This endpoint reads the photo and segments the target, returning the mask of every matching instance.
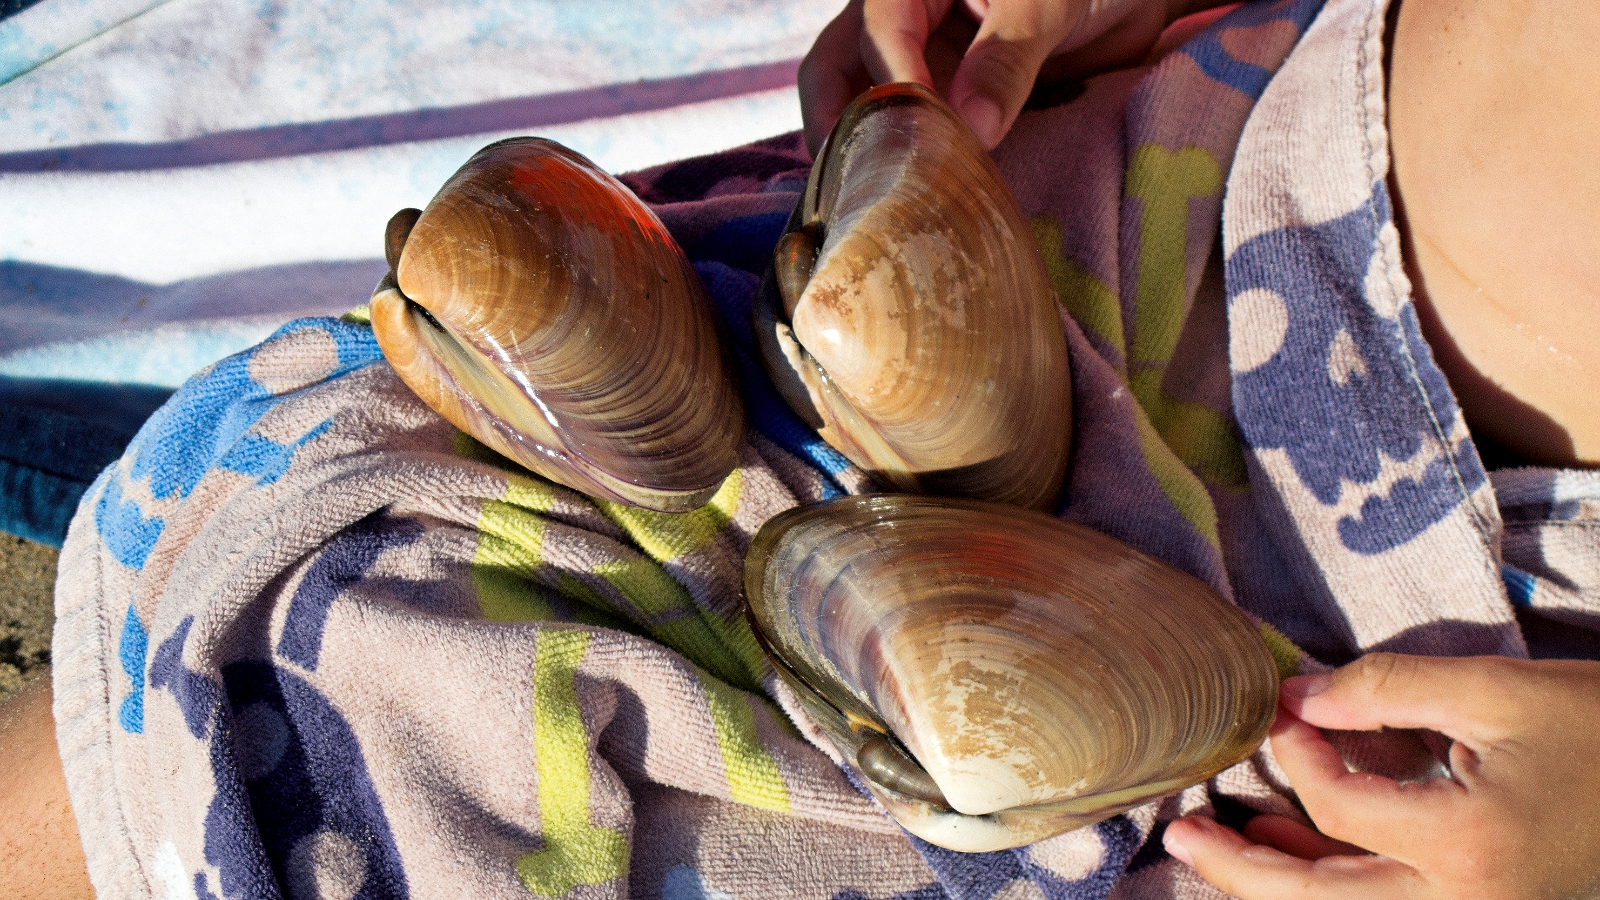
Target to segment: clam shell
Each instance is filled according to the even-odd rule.
[[[1064,472],[1069,445],[1071,387],[1065,338],[1047,271],[1025,220],[984,147],[955,113],[930,91],[916,84],[875,87],[847,109],[818,156],[803,197],[777,250],[756,314],[756,333],[769,371],[789,404],[843,454],[899,490],[976,497],[1043,509],[1053,504]]]
[[[391,223],[385,245],[393,270],[374,293],[370,315],[380,347],[401,378],[427,403],[462,430],[541,475],[597,497],[669,512],[690,510],[706,503],[736,464],[744,415],[698,277],[660,221],[626,187],[579,155],[547,140],[516,138],[485,147],[448,181],[422,214],[402,210]]]
[[[1041,514],[983,501],[880,494],[789,510],[763,526],[746,556],[745,589],[751,621],[776,669],[846,760],[854,763],[875,795],[909,831],[941,847],[982,852],[1025,844],[1094,822],[1194,784],[1247,757],[1264,737],[1275,713],[1277,671],[1262,636],[1241,612],[1198,580],[1105,535]]]

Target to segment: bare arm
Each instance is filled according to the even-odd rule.
[[[0,709],[0,771],[7,773],[0,781],[0,891],[0,896],[41,900],[92,900],[93,895],[55,741],[50,678],[46,675],[33,680]]]

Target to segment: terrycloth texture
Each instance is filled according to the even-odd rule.
[[[257,343],[299,315],[340,314],[360,301],[384,271],[379,235],[394,209],[423,203],[469,153],[496,138],[533,131],[578,149],[612,171],[624,171],[738,145],[800,126],[795,74],[799,58],[833,12],[828,4],[706,0],[463,0],[446,4],[415,0],[282,0],[245,4],[222,0],[46,0],[0,21],[0,220],[14,225],[0,230],[0,417],[32,417],[49,408],[68,418],[49,434],[91,435],[104,463],[117,456],[148,414],[200,368]],[[59,545],[86,481],[60,482],[66,462],[0,431],[0,454],[13,473],[0,476],[0,529]]]
[[[382,275],[381,229],[396,208],[422,205],[470,152],[499,137],[535,131],[581,151],[611,171],[626,171],[738,145],[800,125],[794,80],[799,58],[831,14],[825,6],[710,0],[473,0],[444,4],[415,0],[326,4],[309,0],[281,0],[245,5],[217,0],[48,0],[0,23],[0,220],[30,225],[0,230],[0,375],[153,382],[175,388],[198,368],[178,369],[167,360],[194,358],[163,332],[166,354],[140,354],[139,341],[102,343],[93,354],[62,348],[54,358],[4,359],[28,347],[177,325],[202,352],[232,344],[231,353],[257,342],[295,315],[343,312]]]
[[[1160,848],[1159,829],[1179,813],[1205,809],[1236,823],[1256,809],[1297,815],[1271,757],[1263,753],[1184,793],[1025,849],[972,856],[942,851],[905,836],[828,757],[763,663],[737,608],[741,555],[755,528],[781,508],[869,485],[782,406],[752,360],[748,304],[806,167],[793,137],[630,177],[691,255],[723,322],[751,417],[743,464],[708,507],[677,518],[597,503],[520,472],[455,432],[397,382],[363,325],[308,319],[190,381],[86,496],[62,556],[55,649],[58,736],[93,878],[103,896],[998,897],[1215,896]],[[1026,114],[996,157],[1029,217],[1061,298],[1072,359],[1076,435],[1061,512],[1173,562],[1333,661],[1408,631],[1389,624],[1418,620],[1435,652],[1521,648],[1504,577],[1539,615],[1587,625],[1600,605],[1594,537],[1600,487],[1595,476],[1524,469],[1447,496],[1340,460],[1416,464],[1448,457],[1463,477],[1475,455],[1460,429],[1406,431],[1459,418],[1422,342],[1409,332],[1386,212],[1367,230],[1340,230],[1350,211],[1387,210],[1369,167],[1381,127],[1381,69],[1349,66],[1339,42],[1371,50],[1382,4],[1332,0],[1278,81],[1272,75],[1319,10],[1317,0],[1286,0],[1239,8],[1156,67],[1097,78],[1070,102]],[[1286,672],[1311,664],[1276,628],[1262,628]],[[1247,380],[1258,377],[1282,398],[1256,409]],[[1468,579],[1428,592],[1422,573]],[[1400,386],[1375,378],[1398,367],[1414,377]],[[1277,146],[1305,147],[1287,170]],[[1511,494],[1500,526],[1494,490]]]
[[[93,424],[55,410],[0,404],[0,470],[0,529],[49,546],[59,547],[82,494],[105,467],[119,458],[133,434]]]
[[[1295,575],[1298,603],[1261,613],[1305,646],[1334,659],[1374,649],[1433,654],[1600,655],[1600,597],[1595,563],[1600,554],[1600,474],[1536,469],[1486,473],[1455,400],[1420,331],[1385,180],[1389,167],[1383,91],[1384,3],[1330,3],[1263,96],[1244,131],[1229,182],[1224,227],[1234,413],[1252,453],[1252,481],[1263,521]]]
[[[1492,490],[1455,401],[1419,330],[1385,184],[1388,165],[1383,104],[1383,15],[1367,5],[1351,3],[1328,9],[1253,115],[1231,176],[1225,225],[1235,415],[1253,453],[1259,483],[1280,507],[1264,517],[1295,572],[1302,621],[1289,629],[1291,637],[1303,634],[1312,620],[1343,649],[1452,654],[1525,652],[1497,559],[1500,527]],[[1313,119],[1317,106],[1338,108],[1340,116]]]

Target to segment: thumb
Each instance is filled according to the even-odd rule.
[[[1287,679],[1281,690],[1282,705],[1301,719],[1320,728],[1371,731],[1386,727],[1431,729],[1468,744],[1479,745],[1499,739],[1515,721],[1518,703],[1508,694],[1505,669],[1516,662],[1495,657],[1464,658],[1426,657],[1374,652],[1329,674]]]
[[[1075,28],[1086,12],[1087,0],[1072,2],[1036,4],[991,4],[979,30],[953,78],[949,93],[950,102],[991,150],[1011,126],[1030,93],[1046,58]]]

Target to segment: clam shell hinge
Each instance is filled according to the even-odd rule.
[[[404,210],[391,221],[385,245],[392,268],[371,299],[371,319],[380,347],[401,378],[427,403],[462,430],[529,469],[595,497],[671,512],[690,510],[707,502],[734,467],[743,433],[743,411],[698,276],[657,217],[620,183],[576,153],[546,140],[518,137],[485,147],[446,183],[425,211]]]
[[[769,372],[788,403],[840,452],[897,490],[976,497],[1043,509],[1053,505],[1066,467],[1071,419],[1071,386],[1065,337],[1053,289],[1028,225],[983,145],[944,101],[920,85],[896,84],[872,89],[847,109],[819,154],[800,204],[777,248],[755,312],[755,332]]]
[[[937,845],[970,852],[1020,846],[1102,819],[1201,781],[1248,756],[1263,738],[1276,710],[1277,670],[1262,636],[1239,610],[1196,579],[1098,532],[1041,514],[979,501],[879,494],[795,509],[775,517],[760,530],[746,558],[745,589],[754,628],[787,686],[892,814],[911,832]]]

